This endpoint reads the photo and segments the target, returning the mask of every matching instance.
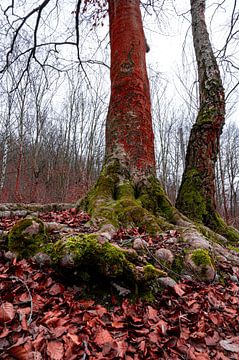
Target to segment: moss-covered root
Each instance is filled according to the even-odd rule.
[[[16,254],[18,258],[27,258],[33,255],[37,252],[41,251],[43,245],[47,239],[47,235],[46,230],[44,224],[40,219],[33,217],[27,217],[27,218],[19,220],[11,229],[8,235],[8,244],[9,250]]]
[[[69,270],[76,275],[84,280],[92,278],[94,280],[101,279],[108,279],[109,282],[117,280],[124,285],[130,287],[134,290],[142,285],[148,288],[150,284],[159,278],[166,275],[165,272],[162,271],[149,264],[143,267],[135,265],[139,263],[137,252],[128,251],[120,248],[108,242],[100,243],[96,234],[82,234],[75,237],[71,237],[64,241],[60,239],[58,242],[49,244],[45,247],[45,251],[50,257],[53,263],[62,270]]]
[[[176,209],[172,205],[162,189],[160,184],[156,178],[152,176],[135,181],[121,164],[115,159],[106,163],[103,168],[99,178],[93,189],[89,192],[85,198],[78,203],[78,208],[82,208],[90,213],[94,222],[100,226],[111,223],[115,228],[124,227],[132,227],[134,226],[145,227],[146,231],[152,234],[156,233],[164,229],[173,227],[169,223],[175,222]]]
[[[203,181],[200,176],[200,175],[196,169],[190,169],[184,176],[176,203],[176,207],[185,215],[192,220],[204,225],[212,230],[216,233],[221,235],[231,242],[239,242],[239,232],[235,229],[227,225],[221,217],[215,210],[214,205],[210,198],[206,198],[203,192]]]

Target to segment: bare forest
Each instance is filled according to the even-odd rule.
[[[0,90],[0,202],[42,203],[61,202],[73,203],[85,194],[98,178],[105,154],[105,126],[109,97],[109,42],[106,29],[98,36],[101,23],[107,28],[104,9],[93,19],[93,13],[79,15],[79,30],[81,35],[75,44],[80,62],[75,59],[75,50],[70,50],[66,40],[64,46],[50,34],[48,41],[44,39],[44,26],[42,20],[34,30],[40,38],[36,53],[30,55],[31,44],[33,35],[31,28],[34,24],[34,20],[21,28],[24,17],[24,2],[15,10],[20,12],[11,15],[11,5],[1,5],[1,36],[11,38],[9,26],[11,22],[20,35],[14,38],[14,46],[9,51],[8,43],[3,43],[0,50],[1,79]],[[150,63],[149,74],[151,94],[153,124],[155,136],[156,164],[157,175],[170,200],[175,204],[185,165],[186,152],[190,131],[197,112],[196,87],[196,73],[191,69],[191,79],[185,81],[188,71],[185,63],[180,71],[178,91],[183,93],[181,101],[175,102],[171,93],[167,91],[168,81],[156,64],[153,69]],[[238,9],[236,1],[229,15],[230,22],[223,33],[224,41],[222,48],[218,50],[217,57],[225,82],[229,103],[225,126],[220,142],[220,151],[216,166],[216,203],[218,212],[231,224],[238,226],[237,220],[239,208],[239,131],[234,115],[234,121],[230,121],[230,114],[237,97],[237,63],[228,50],[236,41]],[[159,22],[156,15],[155,30],[160,32],[160,26],[171,17],[166,9],[155,6],[155,13],[164,14]],[[72,29],[68,29],[68,37],[74,26],[76,12],[73,4],[68,4],[65,11],[66,18],[72,20]],[[216,6],[215,11],[221,11],[224,2]],[[48,43],[55,43],[54,52]],[[183,64],[185,55],[184,49],[181,54]],[[147,13],[147,4],[141,9]],[[148,17],[152,23],[149,14],[145,21],[146,29]],[[49,19],[47,25],[50,31]],[[59,22],[63,21],[60,16]]]

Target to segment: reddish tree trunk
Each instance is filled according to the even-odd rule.
[[[191,131],[189,142],[187,150],[185,169],[176,205],[181,211],[189,217],[200,221],[213,228],[217,228],[217,215],[215,212],[215,164],[218,156],[220,135],[224,124],[225,112],[224,90],[222,86],[219,69],[212,49],[205,21],[205,0],[191,0],[192,29],[194,45],[198,70],[200,101],[200,105],[198,115],[195,123]]]
[[[109,0],[110,39],[111,45],[111,96],[106,125],[106,156],[111,157],[120,157],[125,163],[131,174],[140,172],[148,174],[155,174],[154,137],[152,127],[150,95],[149,90],[149,83],[147,75],[145,57],[146,45],[140,10],[140,0]]]
[[[165,226],[165,222],[161,216],[165,216],[169,221],[175,221],[176,216],[173,208],[156,178],[154,144],[154,138],[152,126],[150,94],[149,85],[146,69],[145,54],[147,50],[140,10],[140,0],[109,0],[110,41],[111,45],[111,95],[106,124],[106,157],[104,165],[96,185],[92,188],[84,199],[80,201],[79,205],[89,211],[97,225],[111,224],[116,228],[120,226],[126,227],[139,226],[152,233],[161,231],[161,226]]]

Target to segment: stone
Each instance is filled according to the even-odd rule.
[[[5,252],[4,256],[6,259],[11,261],[12,260],[16,257],[16,254],[12,253],[14,252],[8,251],[6,252]]]
[[[33,220],[32,219],[32,223],[22,231],[22,234],[35,235],[37,235],[40,231],[40,224],[37,222]]]
[[[15,223],[15,224],[9,232],[8,237],[8,244],[9,250],[17,254],[18,258],[27,258],[33,256],[38,253],[40,248],[45,242],[47,238],[47,235],[44,224],[40,219],[29,217],[25,218],[20,220]]]
[[[46,228],[46,230],[51,231],[49,232],[54,231],[58,231],[65,227],[65,226],[66,225],[55,222],[45,222],[44,224]]]
[[[173,253],[168,249],[163,248],[159,248],[161,249],[156,250],[155,255],[158,259],[168,263],[171,265],[173,263],[174,257]]]
[[[135,238],[133,242],[133,249],[138,250],[144,249],[145,247],[146,245],[147,247],[147,242],[144,240],[140,238]]]
[[[60,266],[64,268],[68,268],[69,269],[74,268],[75,264],[74,259],[72,254],[66,254],[60,261]]]
[[[178,242],[177,238],[173,237],[174,238],[170,238],[164,242],[166,243],[164,244],[174,244]]]
[[[238,277],[235,275],[229,275],[231,281],[236,282],[234,283],[239,283]]]
[[[206,264],[202,263],[203,264],[196,264],[194,260],[193,259],[193,253],[192,253],[185,257],[185,267],[189,269],[193,274],[194,276],[200,280],[208,282],[210,282],[214,280],[216,276],[216,271],[212,263],[210,262]]]
[[[51,260],[50,256],[44,253],[38,252],[40,253],[38,253],[32,257],[32,259],[36,264],[42,268],[45,266],[49,266],[51,264]]]
[[[11,217],[11,211],[7,210],[5,211],[0,211],[0,218],[7,218]]]
[[[171,287],[173,288],[176,284],[177,286],[177,282],[173,279],[172,278],[167,276],[168,277],[161,277],[157,280],[164,286],[167,287]]]
[[[98,232],[100,236],[100,240],[105,240],[110,241],[112,238],[116,230],[114,226],[111,224],[107,224],[103,225],[99,232]]]
[[[14,210],[14,215],[20,217],[24,217],[28,214],[27,210],[16,210],[15,212]]]

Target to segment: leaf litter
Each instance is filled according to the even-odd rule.
[[[48,360],[75,359],[86,360],[123,359],[128,360],[153,359],[166,359],[170,360],[183,359],[202,360],[213,359],[218,360],[239,359],[239,286],[229,278],[225,285],[217,282],[209,284],[188,280],[183,280],[173,287],[164,288],[152,304],[140,300],[132,301],[126,292],[122,297],[116,295],[113,285],[106,298],[91,295],[91,289],[86,290],[87,284],[70,284],[51,268],[41,269],[31,260],[18,260],[11,258],[2,250],[0,256],[0,358],[4,360]],[[76,214],[73,209],[60,212],[41,214],[42,220],[62,223],[68,227],[86,230],[85,224],[90,218],[84,213]],[[143,229],[120,230],[114,236],[119,243],[126,241],[131,237],[140,236],[152,244],[160,240],[147,237]],[[8,231],[19,218],[0,219],[0,229]],[[163,241],[177,235],[177,233],[162,235]],[[238,268],[233,270],[238,274]]]

